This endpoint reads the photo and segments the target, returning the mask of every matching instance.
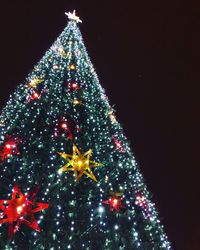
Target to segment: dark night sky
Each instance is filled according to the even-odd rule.
[[[83,22],[80,26],[88,52],[97,71],[101,83],[106,90],[110,100],[117,110],[117,116],[123,127],[126,135],[130,141],[137,160],[141,168],[148,186],[154,195],[154,200],[160,212],[161,218],[174,249],[183,250],[195,250],[200,249],[199,207],[199,154],[198,138],[199,100],[199,46],[200,42],[199,23],[200,4],[190,1],[190,7],[178,1],[144,1],[126,0],[122,1],[112,0],[102,1],[86,0],[82,1],[68,0],[46,1],[48,0],[29,0],[7,1],[3,0],[0,4],[1,13],[0,18],[1,37],[0,42],[1,53],[0,68],[1,78],[0,107],[4,106],[10,95],[19,83],[23,81],[28,73],[64,28],[68,21],[63,12],[76,9]]]

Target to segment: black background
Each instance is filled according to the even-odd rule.
[[[199,159],[200,151],[198,135],[199,106],[199,48],[200,44],[199,33],[199,4],[189,0],[190,6],[180,1],[160,1],[130,0],[118,1],[111,0],[103,1],[87,0],[73,1],[28,0],[8,1],[0,2],[0,28],[1,32],[0,47],[0,106],[3,107],[11,94],[19,83],[24,81],[28,73],[43,55],[67,24],[67,18],[63,13],[75,9],[84,22],[80,26],[87,49],[103,86],[112,104],[116,104],[117,116],[123,127],[126,135],[130,141],[137,160],[141,168],[148,186],[152,192],[167,234],[174,248],[180,250],[195,250],[200,249],[200,228],[199,214],[200,208],[199,181]]]

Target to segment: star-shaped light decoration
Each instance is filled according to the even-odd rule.
[[[123,208],[125,208],[125,207],[122,202],[122,194],[117,192],[116,193],[112,192],[114,193],[111,193],[111,197],[107,200],[103,201],[103,204],[105,204],[110,206],[110,211],[114,211],[114,210],[118,212]]]
[[[28,86],[32,88],[36,88],[39,83],[43,83],[45,81],[42,79],[40,79],[36,77],[37,78],[35,78],[29,82]]]
[[[3,144],[2,149],[0,152],[0,161],[2,161],[9,158],[10,156],[15,155],[20,155],[20,152],[18,148],[18,145],[22,140],[18,138],[10,138]]]
[[[36,202],[35,201],[37,193],[39,188],[37,187],[31,192],[30,192],[26,195],[23,194],[17,184],[13,188],[11,200],[0,200],[0,210],[4,211],[0,214],[0,224],[7,223],[9,224],[8,229],[8,237],[11,238],[13,234],[14,234],[18,231],[21,224],[24,224],[29,227],[39,232],[40,232],[40,228],[34,216],[34,212],[35,213],[48,208],[49,205],[44,203]]]
[[[71,20],[72,20],[78,23],[80,23],[78,22],[82,23],[82,20],[77,16],[76,15],[75,11],[74,9],[73,13],[69,12],[67,13],[66,11],[65,15],[67,15],[70,21]]]
[[[63,172],[73,171],[75,175],[75,178],[78,182],[83,175],[87,175],[90,178],[95,181],[97,181],[97,180],[91,169],[103,165],[100,163],[98,163],[90,160],[90,159],[92,155],[92,151],[91,149],[86,152],[83,154],[82,155],[78,148],[74,145],[73,146],[73,153],[72,155],[64,153],[58,153],[61,157],[68,161],[68,163],[58,170],[59,174],[60,174]]]

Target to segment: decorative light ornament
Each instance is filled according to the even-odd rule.
[[[60,69],[60,65],[58,64],[54,64],[53,67],[53,69],[58,70]]]
[[[79,100],[75,98],[75,99],[72,100],[72,102],[75,106],[78,105],[82,105],[83,104],[82,101]]]
[[[59,47],[57,50],[59,55],[63,58],[69,58],[73,55],[72,54],[71,52],[67,52],[63,49],[65,48]]]
[[[40,99],[41,95],[39,92],[35,91],[34,91],[27,97],[27,101],[29,102],[34,101]]]
[[[73,139],[73,135],[68,123],[66,121],[62,121],[60,125],[60,128],[64,130],[65,131],[69,132],[69,137],[68,137],[71,141]]]
[[[137,195],[136,193],[135,204],[142,208],[142,211],[145,217],[149,217],[150,215],[150,210],[149,212],[150,204],[146,198],[146,197],[139,193]]]
[[[5,126],[5,122],[2,120],[0,120],[0,127],[4,127]]]
[[[108,183],[109,179],[109,178],[106,174],[105,179],[105,183]]]
[[[75,11],[74,9],[73,13],[69,12],[67,13],[66,11],[65,15],[67,15],[68,19],[71,20],[75,21],[76,23],[80,23],[78,22],[82,23],[82,20],[77,16],[76,15]]]
[[[114,114],[110,114],[110,119],[112,124],[116,123],[116,121],[117,123],[116,118]]]
[[[110,211],[114,211],[114,210],[118,212],[123,208],[125,208],[125,207],[122,202],[122,196],[121,198],[122,194],[120,193],[111,193],[111,197],[107,200],[103,201],[103,204],[106,204],[110,206]]]
[[[69,67],[70,70],[76,70],[76,65],[74,64],[70,64]]]
[[[35,91],[34,91],[31,96],[32,100],[39,99],[41,95],[37,92]]]
[[[146,206],[146,204],[145,197],[142,195],[138,195],[140,194],[136,195],[136,197],[135,204],[141,206],[141,207]]]
[[[37,187],[31,192],[30,192],[26,195],[23,194],[20,189],[16,184],[13,189],[11,200],[0,200],[0,210],[4,211],[0,214],[0,224],[7,223],[9,224],[8,229],[8,237],[11,238],[13,234],[14,234],[18,231],[21,224],[24,224],[29,227],[39,232],[40,232],[40,228],[36,220],[35,221],[34,213],[41,211],[48,208],[49,205],[45,203],[35,202],[36,196],[38,191],[38,187]],[[3,217],[6,216],[6,218]]]
[[[8,158],[12,155],[19,155],[20,153],[18,148],[18,144],[22,141],[21,140],[14,138],[10,138],[12,139],[9,139],[3,144],[2,149],[0,153],[0,161],[4,161],[3,160]]]
[[[80,85],[78,83],[74,82],[70,82],[69,84],[68,82],[68,88],[71,90],[76,91],[74,90],[79,90],[80,89]]]
[[[57,136],[64,134],[66,134],[67,131],[69,135],[68,134],[68,139],[73,140],[73,134],[74,130],[79,131],[81,130],[77,124],[77,122],[73,120],[69,120],[65,118],[62,118],[58,123],[55,128],[54,135],[54,136],[58,137]]]
[[[31,80],[28,85],[29,87],[33,88],[37,87],[38,84],[44,82],[44,80],[42,79],[36,78],[32,80]]]
[[[61,124],[61,129],[62,127],[65,131],[68,127],[68,126],[66,122],[64,122]]]
[[[58,153],[61,157],[68,161],[68,163],[61,168],[60,168],[58,172],[61,174],[63,172],[73,171],[75,176],[75,178],[78,182],[83,175],[87,175],[90,178],[95,181],[97,181],[97,180],[93,173],[91,169],[103,165],[100,163],[98,163],[90,160],[90,159],[92,155],[92,151],[91,149],[86,152],[83,154],[82,155],[78,148],[74,145],[73,146],[73,153],[72,155],[64,153]]]
[[[112,111],[108,111],[106,115],[110,118],[112,124],[116,123],[116,121],[117,123],[116,118],[113,111],[111,110]]]

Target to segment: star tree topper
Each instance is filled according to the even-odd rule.
[[[8,229],[8,237],[11,238],[13,234],[14,234],[18,231],[21,224],[24,224],[29,227],[39,232],[40,232],[40,228],[34,216],[34,212],[35,213],[48,208],[49,205],[44,203],[36,202],[35,201],[37,193],[39,189],[37,186],[32,192],[30,192],[26,195],[23,194],[17,184],[13,188],[11,200],[0,200],[0,210],[4,211],[0,214],[0,224],[7,223],[9,224]]]
[[[60,168],[58,172],[61,174],[62,172],[69,171],[73,171],[75,175],[75,179],[78,181],[84,174],[88,176],[90,178],[95,181],[97,181],[97,180],[91,169],[92,168],[100,166],[102,166],[102,164],[92,161],[90,159],[92,155],[92,151],[91,149],[86,152],[83,154],[82,155],[78,148],[74,145],[73,146],[73,153],[72,155],[64,153],[58,153],[61,157],[68,161],[68,163],[61,168]]]
[[[76,15],[75,10],[72,12],[74,13],[68,12],[69,13],[65,12],[65,15],[67,15],[70,21],[71,20],[72,20],[78,23],[80,23],[78,22],[82,23],[82,20],[77,16]]]

